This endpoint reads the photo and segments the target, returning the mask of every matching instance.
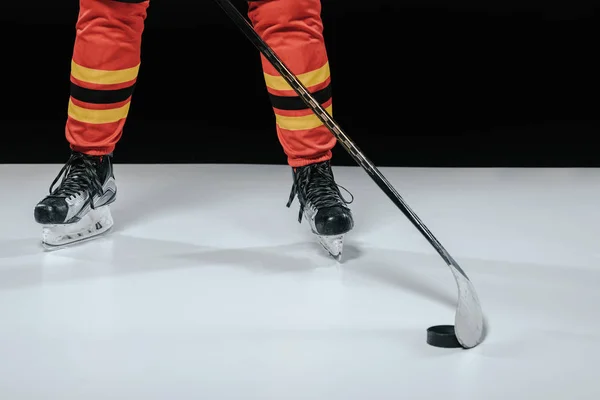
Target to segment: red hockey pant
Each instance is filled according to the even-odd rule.
[[[92,155],[102,155],[112,152],[121,137],[131,104],[133,91],[139,71],[142,34],[150,0],[80,0],[80,10],[76,28],[76,38],[71,66],[71,88],[66,127],[66,137],[73,150]],[[330,71],[323,35],[320,0],[261,0],[249,2],[249,16],[257,32],[273,49],[323,106],[331,113]],[[336,142],[335,138],[261,54],[265,81],[275,116],[277,134],[290,166],[297,167],[330,159],[332,149]]]

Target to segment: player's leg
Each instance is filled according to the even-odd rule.
[[[72,155],[51,186],[49,195],[35,207],[34,216],[37,222],[44,225],[42,242],[48,247],[60,246],[90,238],[107,231],[113,223],[108,206],[116,199],[116,186],[112,168],[111,155],[121,136],[127,118],[140,64],[141,41],[149,0],[80,0],[80,8],[76,29],[76,37],[71,65],[71,84],[66,127],[66,138],[72,150]]]
[[[353,228],[353,217],[334,179],[330,163],[336,139],[265,58],[261,56],[266,85],[275,114],[277,135],[293,171],[294,183],[288,207],[297,194],[300,204],[300,221],[303,215],[311,226],[312,231],[319,236],[321,242],[335,258],[341,255],[344,234]],[[324,42],[320,0],[262,0],[249,2],[249,16],[256,31],[300,80],[328,112],[332,114],[332,97],[330,69],[326,47]]]

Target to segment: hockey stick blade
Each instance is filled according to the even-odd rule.
[[[472,348],[480,344],[485,339],[484,318],[479,299],[472,283],[466,274],[398,193],[391,184],[346,134],[326,111],[314,98],[306,88],[256,32],[250,23],[229,0],[215,0],[218,4],[252,43],[274,67],[304,102],[330,131],[338,141],[390,199],[422,234],[435,249],[451,269],[458,288],[458,303],[455,318],[455,330],[457,338],[463,348]]]

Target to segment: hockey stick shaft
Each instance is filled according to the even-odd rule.
[[[454,266],[464,277],[468,279],[465,273],[457,264],[446,250],[404,200],[391,184],[348,136],[336,122],[314,98],[306,88],[281,60],[264,40],[259,36],[250,23],[229,0],[215,0],[219,5],[287,82],[304,102],[331,132],[352,157],[367,173],[380,188],[422,234],[436,250],[448,265]]]

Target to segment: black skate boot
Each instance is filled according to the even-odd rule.
[[[34,210],[34,215],[36,222],[43,225],[42,244],[46,249],[56,249],[66,245],[90,239],[108,231],[113,226],[113,220],[108,206],[116,200],[116,187],[110,155],[104,156],[88,156],[74,151],[70,158],[53,182],[50,187],[50,194],[37,204]],[[62,179],[58,187],[54,187],[62,176]]]
[[[300,203],[299,222],[301,223],[303,215],[309,224],[313,233],[317,235],[320,243],[336,260],[341,261],[344,235],[353,228],[354,223],[351,211],[347,206],[353,200],[348,201],[344,200],[334,179],[329,160],[323,162],[293,169],[293,177],[294,181],[287,207],[291,205],[296,194]]]

